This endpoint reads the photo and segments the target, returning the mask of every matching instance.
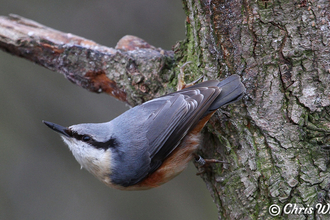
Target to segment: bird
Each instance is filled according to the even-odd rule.
[[[110,121],[102,123],[88,123],[78,124],[66,127],[47,121],[42,121],[51,129],[59,133],[63,140],[67,144],[73,155],[80,165],[108,186],[122,190],[143,190],[157,187],[169,181],[183,171],[195,156],[201,142],[201,130],[218,108],[236,102],[244,96],[246,90],[238,75],[234,74],[221,81],[215,80],[206,81],[190,86],[178,91],[155,98],[132,108]]]

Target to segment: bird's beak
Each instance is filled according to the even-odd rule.
[[[42,122],[48,126],[48,127],[57,132],[58,132],[63,135],[67,137],[71,137],[70,132],[70,131],[67,127],[63,127],[63,126],[50,122],[46,121],[43,120]]]

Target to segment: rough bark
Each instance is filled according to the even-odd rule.
[[[95,92],[106,92],[130,104],[135,105],[156,96],[173,91],[176,81],[177,67],[188,61],[193,61],[185,70],[187,82],[204,75],[204,79],[220,79],[235,73],[240,75],[247,89],[247,93],[243,101],[220,110],[209,122],[203,132],[204,140],[200,154],[206,158],[217,158],[229,163],[213,165],[202,175],[217,205],[220,219],[272,219],[268,208],[273,204],[278,205],[282,210],[277,217],[287,217],[291,219],[326,219],[328,215],[317,214],[317,204],[329,204],[330,175],[329,170],[330,129],[329,49],[329,36],[330,2],[325,0],[311,1],[251,1],[247,0],[235,1],[203,1],[183,0],[187,18],[186,23],[187,39],[174,46],[174,52],[158,49],[135,37],[127,37],[119,42],[116,49],[111,49],[73,35],[61,33],[17,16],[0,17],[0,47],[11,53],[24,57],[48,68],[62,73],[73,82]],[[297,210],[287,207],[291,214],[284,213],[283,208],[288,204],[295,204],[306,209]],[[312,207],[312,213],[307,212]]]
[[[180,46],[188,51],[185,58],[194,60],[209,78],[216,78],[235,73],[241,75],[248,92],[244,100],[245,106],[228,106],[225,112],[220,111],[209,123],[205,132],[205,142],[203,149],[205,157],[217,157],[231,163],[221,165],[204,177],[216,203],[218,204],[219,218],[242,219],[273,218],[269,213],[269,207],[275,203],[283,210],[278,216],[301,219],[309,218],[327,218],[327,215],[318,214],[316,204],[329,202],[329,125],[329,106],[330,100],[329,79],[329,1],[213,1],[196,1],[188,0],[184,2],[187,17],[187,39]],[[290,203],[307,208],[296,212],[287,206],[287,211],[291,210],[292,214],[284,214],[283,208]],[[314,208],[311,214],[306,211],[310,207]]]

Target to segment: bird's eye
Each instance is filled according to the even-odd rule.
[[[87,135],[83,135],[82,138],[82,140],[86,142],[90,141],[91,137]]]

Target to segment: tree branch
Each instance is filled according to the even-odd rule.
[[[64,33],[50,28],[28,19],[15,15],[0,16],[0,48],[14,55],[19,56],[32,61],[51,70],[61,73],[70,81],[90,91],[98,93],[104,92],[112,96],[133,106],[160,94],[164,93],[164,89],[174,77],[174,53],[171,51],[167,51],[154,47],[138,37],[132,36],[125,36],[118,42],[115,49],[104,46],[78,36],[68,33]]]

